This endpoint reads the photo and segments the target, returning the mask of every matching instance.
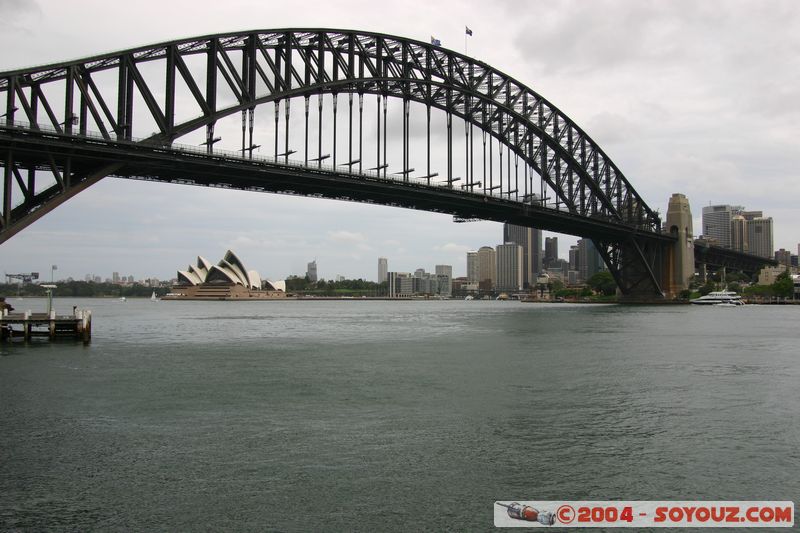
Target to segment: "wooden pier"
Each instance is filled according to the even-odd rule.
[[[57,315],[54,310],[49,313],[33,313],[29,311],[22,313],[9,313],[4,308],[0,317],[0,340],[5,341],[21,339],[27,342],[36,337],[45,337],[52,341],[58,338],[69,338],[82,340],[85,345],[91,341],[92,321],[92,315],[90,310],[75,310],[72,315]]]

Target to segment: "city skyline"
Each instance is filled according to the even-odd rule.
[[[799,39],[785,22],[797,18],[798,8],[794,2],[771,2],[768,10],[757,2],[695,3],[679,1],[661,5],[618,2],[539,4],[523,17],[505,5],[468,24],[473,31],[468,54],[508,72],[550,100],[588,132],[610,156],[646,200],[664,216],[670,193],[681,192],[691,200],[695,227],[700,229],[702,207],[710,203],[756,204],[774,219],[774,249],[797,250],[796,210],[792,200],[800,191],[794,172],[800,157],[793,149],[798,115],[791,73],[800,70],[793,46]],[[464,252],[497,242],[501,224],[490,222],[454,224],[449,216],[341,202],[137,182],[107,178],[0,246],[0,268],[6,272],[47,271],[51,264],[59,264],[58,276],[80,279],[88,271],[110,273],[125,268],[138,279],[174,277],[173,266],[196,250],[213,257],[231,247],[276,280],[303,273],[309,259],[320,258],[320,277],[372,278],[375,256],[395,257],[393,269],[412,271],[419,264],[452,263],[455,275],[465,275]],[[247,27],[344,27],[386,32],[427,41],[432,33],[448,48],[462,51],[463,25],[452,20],[454,8],[473,4],[448,2],[424,6],[424,18],[399,6],[369,6],[354,2],[341,6],[320,5],[311,13],[296,14],[289,3],[263,8],[235,1],[198,12],[187,2],[149,5],[165,10],[163,20],[148,17],[149,9],[123,11],[130,24],[114,28],[98,26],[90,20],[120,17],[123,8],[110,3],[31,1],[0,2],[0,15],[11,24],[0,40],[5,51],[0,70],[53,62],[192,35],[229,31],[243,25],[231,12],[249,12]],[[565,257],[578,238],[548,233],[559,238],[559,257]],[[572,25],[588,16],[603,22],[577,32]],[[171,20],[180,17],[189,29],[176,30]],[[238,136],[224,131],[221,146]],[[261,123],[271,110],[258,111]],[[526,30],[536,20],[536,35]],[[589,45],[603,41],[602,51]]]

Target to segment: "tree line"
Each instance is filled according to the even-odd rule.
[[[52,291],[55,297],[150,297],[154,290],[158,297],[165,295],[170,289],[162,287],[152,287],[136,283],[129,285],[122,285],[103,282],[99,283],[83,281],[60,281],[54,284],[58,287]],[[0,296],[12,297],[16,296],[25,297],[46,297],[46,289],[37,284],[28,283],[23,285],[15,284],[0,284]]]

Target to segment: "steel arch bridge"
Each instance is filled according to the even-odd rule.
[[[0,73],[0,161],[4,175],[0,225],[0,243],[79,192],[108,176],[343,199],[448,213],[462,219],[496,220],[591,238],[626,296],[662,296],[665,256],[675,237],[662,233],[659,215],[649,207],[614,163],[580,127],[540,94],[491,66],[451,50],[407,38],[360,31],[317,29],[280,29],[213,35],[184,39],[67,62]],[[241,145],[235,153],[216,150],[218,123],[241,115]],[[275,152],[268,158],[255,152],[262,131],[254,126],[257,107],[274,106],[274,131],[267,135]],[[175,140],[202,131],[204,147],[179,145]],[[291,102],[299,99],[303,124],[291,119]],[[400,118],[386,113],[390,101],[401,106]],[[393,157],[386,147],[402,144],[401,156]],[[432,130],[432,110],[445,120]],[[368,98],[375,98],[374,113],[369,108]],[[416,175],[412,163],[425,167]]]

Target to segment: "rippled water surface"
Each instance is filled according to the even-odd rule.
[[[752,306],[743,308],[635,307],[474,301],[388,302],[384,301],[168,302],[63,299],[61,312],[76,304],[94,310],[94,339],[89,347],[68,342],[0,345],[0,529],[111,530],[481,530],[492,529],[493,503],[496,499],[639,500],[800,500],[800,307]],[[43,301],[10,301],[19,309],[43,309]]]

